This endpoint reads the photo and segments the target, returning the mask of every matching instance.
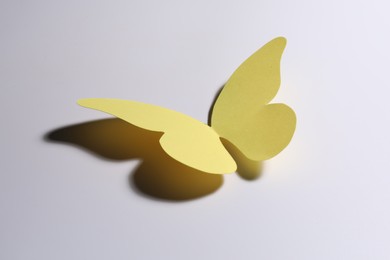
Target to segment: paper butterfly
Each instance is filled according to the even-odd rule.
[[[295,130],[296,118],[294,111],[285,104],[268,104],[277,93],[280,85],[280,59],[286,44],[286,38],[278,37],[269,42],[242,63],[225,84],[213,107],[210,126],[181,113],[166,108],[134,101],[116,99],[96,98],[82,99],[77,102],[82,106],[98,110],[111,114],[129,123],[144,129],[163,133],[159,142],[164,151],[171,157],[185,165],[207,173],[219,174],[235,172],[237,168],[236,162],[228,151],[229,146],[237,150],[250,162],[259,162],[271,158],[283,150],[289,143]]]

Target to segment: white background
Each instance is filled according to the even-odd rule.
[[[1,112],[0,149],[0,259],[321,259],[390,259],[390,160],[389,156],[390,138],[389,98],[390,20],[387,1],[96,1],[27,1],[1,0],[0,5],[0,106]],[[75,104],[77,99],[87,97],[111,97],[141,101],[167,107],[205,121],[212,101],[219,88],[243,60],[268,41],[277,36],[286,36],[288,43],[282,61],[282,87],[276,99],[294,108],[298,117],[296,134],[288,147],[278,156],[266,162],[261,177],[252,181],[245,180],[236,174],[226,175],[222,186],[212,194],[196,199],[177,201],[154,198],[138,191],[128,180],[139,161],[121,161],[107,160],[80,148],[45,140],[44,136],[58,128],[108,117],[99,112],[82,108]]]

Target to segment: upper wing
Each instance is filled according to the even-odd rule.
[[[296,120],[295,114],[292,109],[283,104],[278,104],[266,105],[271,101],[278,91],[280,84],[280,59],[286,44],[286,38],[279,37],[269,42],[251,56],[245,61],[239,67],[232,75],[222,90],[215,103],[212,112],[211,125],[221,137],[225,138],[238,148],[248,159],[258,161],[268,159],[274,156],[284,149],[290,141],[295,130]]]
[[[113,115],[134,125],[148,130],[162,132],[164,133],[160,140],[160,143],[165,152],[173,158],[186,165],[201,171],[218,174],[234,172],[236,169],[236,164],[222,144],[216,132],[211,128],[205,124],[181,113],[161,107],[139,102],[116,99],[91,98],[89,99],[82,99],[77,102],[82,106],[102,111]]]

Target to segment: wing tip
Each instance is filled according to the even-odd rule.
[[[76,102],[77,104],[81,106],[85,106],[85,105],[87,102],[88,98],[84,98],[82,99],[78,99]]]
[[[98,100],[102,100],[102,98],[81,98],[83,99],[79,99],[75,102],[79,105],[83,107],[91,108],[91,106],[93,106],[96,102]]]
[[[280,36],[278,37],[277,37],[273,39],[269,42],[267,43],[269,44],[282,46],[281,47],[284,49],[287,44],[287,39],[285,37],[281,36]]]
[[[78,99],[77,102],[76,100],[77,104],[82,105],[87,103],[93,100],[96,100],[96,98],[80,98],[82,99]]]

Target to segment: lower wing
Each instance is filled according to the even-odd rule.
[[[188,166],[204,172],[217,174],[230,173],[236,170],[236,163],[224,147],[220,140],[219,136],[211,127],[184,114],[165,108],[139,102],[116,99],[97,98],[79,99],[78,104],[85,107],[102,111],[115,116],[131,124],[147,130],[162,132],[164,133],[159,141],[161,146],[167,154],[176,160]]]

